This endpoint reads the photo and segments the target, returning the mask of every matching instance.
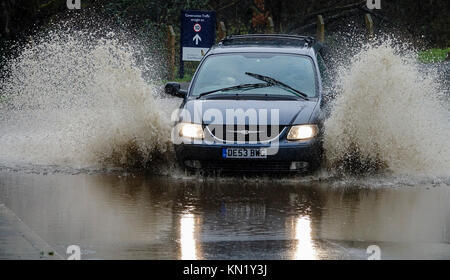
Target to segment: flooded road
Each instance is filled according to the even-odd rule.
[[[298,182],[297,180],[212,178],[206,180],[199,178],[177,179],[147,175],[87,174],[31,174],[24,172],[0,171],[0,202],[10,209],[33,231],[55,249],[60,256],[67,257],[66,248],[70,245],[80,246],[83,259],[367,259],[370,255],[366,250],[369,245],[379,245],[382,259],[416,258],[435,259],[450,259],[450,187],[445,183],[429,183],[413,186],[369,188],[347,183],[342,186],[331,181]]]

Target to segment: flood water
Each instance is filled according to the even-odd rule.
[[[12,210],[35,232],[62,256],[66,256],[66,248],[70,245],[80,245],[83,259],[359,259],[368,259],[367,246],[379,245],[382,259],[415,258],[450,259],[450,204],[450,190],[448,185],[440,183],[397,187],[360,187],[351,183],[337,184],[331,180],[303,182],[273,179],[195,178],[180,179],[134,174],[36,174],[19,171],[0,171],[0,201]]]

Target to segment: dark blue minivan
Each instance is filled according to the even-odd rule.
[[[187,91],[180,88],[180,84],[172,82],[165,86],[165,93],[184,98],[176,119],[172,134],[177,158],[182,165],[189,169],[212,169],[222,171],[236,171],[240,172],[267,171],[283,172],[315,170],[321,162],[322,148],[321,138],[322,132],[322,80],[325,67],[321,54],[321,44],[311,37],[291,35],[256,34],[254,35],[239,35],[227,37],[209,50],[200,63]]]

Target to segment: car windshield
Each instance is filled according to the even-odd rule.
[[[309,57],[298,55],[283,54],[263,53],[234,53],[226,54],[212,55],[205,60],[199,70],[191,91],[191,95],[197,96],[203,93],[229,87],[245,84],[261,83],[262,81],[246,74],[246,72],[255,73],[273,78],[305,94],[309,97],[316,97],[316,80],[312,61]],[[282,87],[256,87],[258,88],[245,89],[245,94],[261,94],[292,95],[292,92]],[[235,94],[239,89],[235,91],[219,91],[216,93],[231,94]]]

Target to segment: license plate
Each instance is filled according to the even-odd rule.
[[[223,148],[222,151],[222,157],[225,159],[232,158],[237,159],[242,158],[246,159],[267,158],[267,149],[263,148]]]

